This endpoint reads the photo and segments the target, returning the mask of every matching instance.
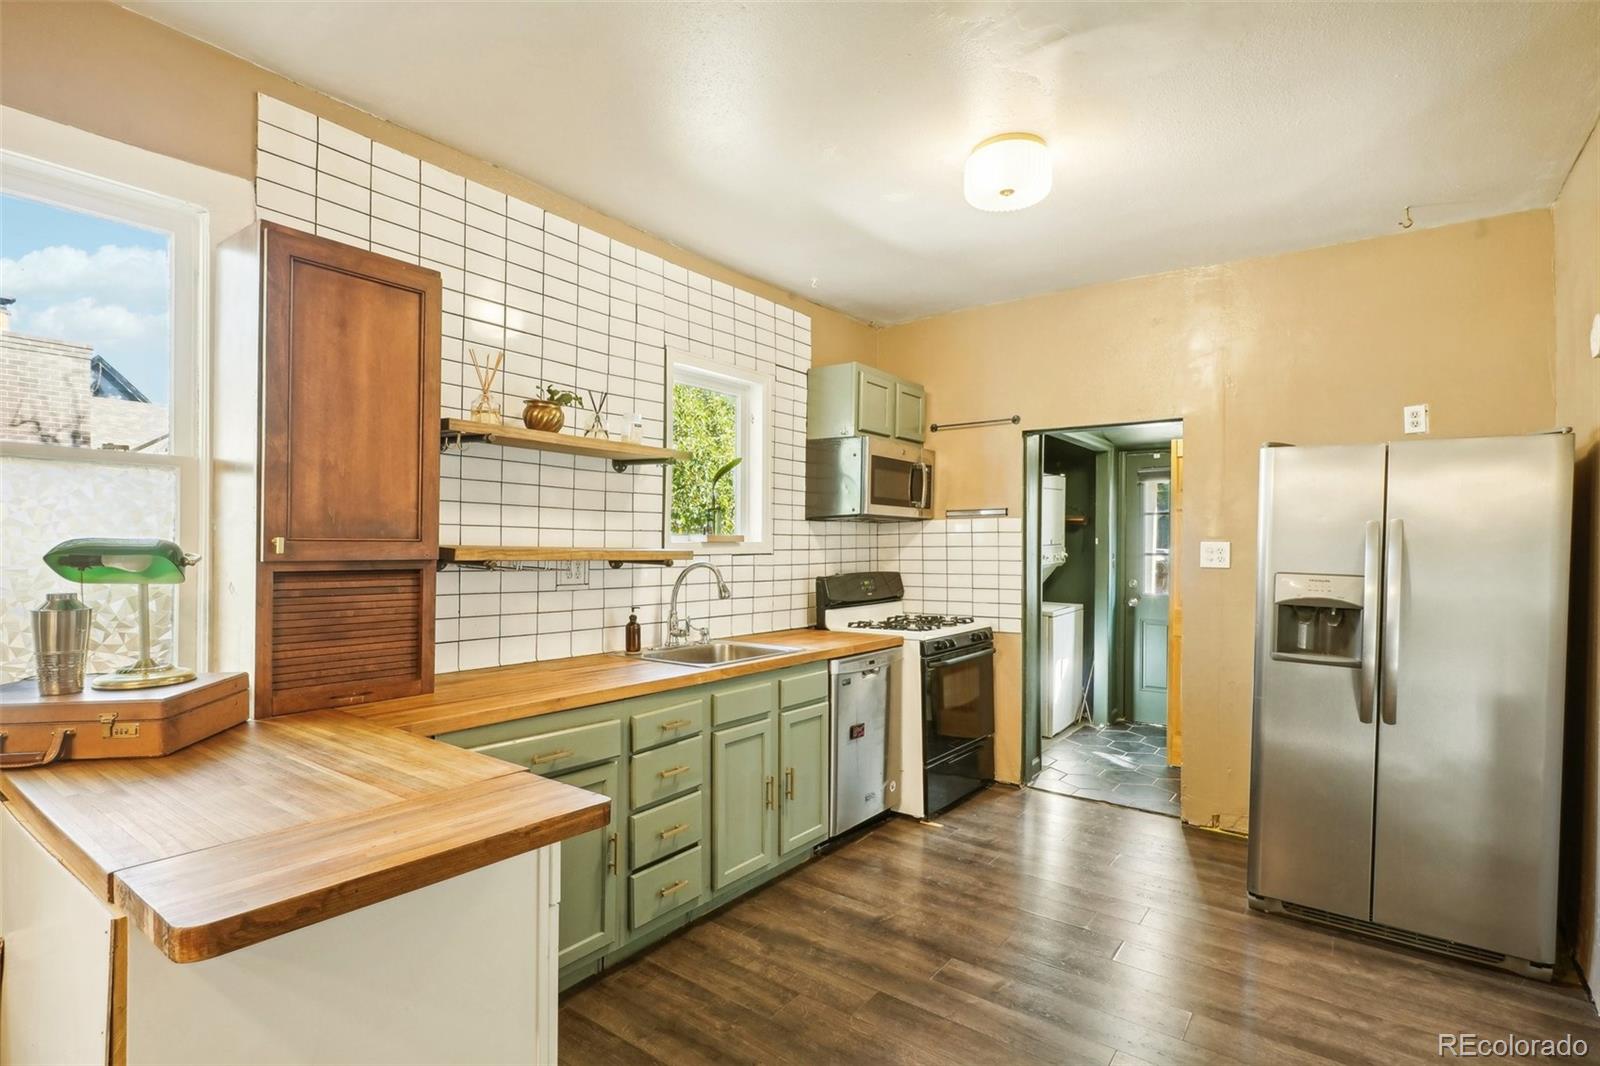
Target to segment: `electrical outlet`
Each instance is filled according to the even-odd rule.
[[[1231,567],[1231,541],[1200,541],[1200,568],[1226,569]]]
[[[1405,434],[1426,434],[1429,429],[1429,405],[1424,403],[1403,407],[1403,428]]]

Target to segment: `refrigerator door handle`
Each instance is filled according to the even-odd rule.
[[[1400,663],[1400,636],[1403,580],[1403,520],[1390,518],[1387,525],[1384,567],[1382,673],[1381,682],[1381,714],[1383,724],[1396,724],[1398,678]]]
[[[1375,520],[1365,522],[1364,539],[1363,623],[1360,652],[1360,691],[1358,707],[1358,719],[1363,723],[1371,723],[1374,717],[1378,686],[1379,617],[1381,598],[1382,564],[1382,522]]]

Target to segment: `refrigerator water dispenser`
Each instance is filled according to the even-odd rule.
[[[1360,662],[1363,580],[1360,576],[1328,574],[1277,573],[1274,586],[1275,624],[1272,657],[1281,660],[1339,666],[1358,667]]]

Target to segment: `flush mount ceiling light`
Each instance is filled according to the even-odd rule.
[[[1052,172],[1050,152],[1044,140],[1035,134],[1011,132],[988,138],[974,148],[964,166],[964,191],[966,200],[977,209],[993,212],[1015,211],[1038,204],[1052,189]]]

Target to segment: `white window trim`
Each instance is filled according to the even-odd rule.
[[[698,358],[668,349],[667,356],[665,399],[667,446],[671,448],[674,434],[674,386],[679,382],[728,387],[754,397],[743,405],[740,453],[746,458],[737,469],[738,484],[736,495],[749,524],[745,529],[742,543],[707,543],[702,536],[679,536],[672,531],[672,478],[669,470],[664,477],[663,544],[669,547],[691,547],[699,554],[743,555],[772,553],[774,498],[772,474],[775,382],[771,375]],[[759,448],[749,449],[748,441],[760,441]]]
[[[170,232],[172,281],[168,308],[172,349],[170,416],[170,453],[161,454],[39,444],[0,442],[0,456],[97,465],[122,465],[176,470],[178,542],[189,552],[209,557],[210,435],[204,398],[209,389],[206,339],[209,335],[209,215],[203,208],[109,179],[0,149],[0,191],[74,210]],[[190,570],[177,598],[178,643],[175,652],[179,665],[209,664],[209,566],[204,562]]]

